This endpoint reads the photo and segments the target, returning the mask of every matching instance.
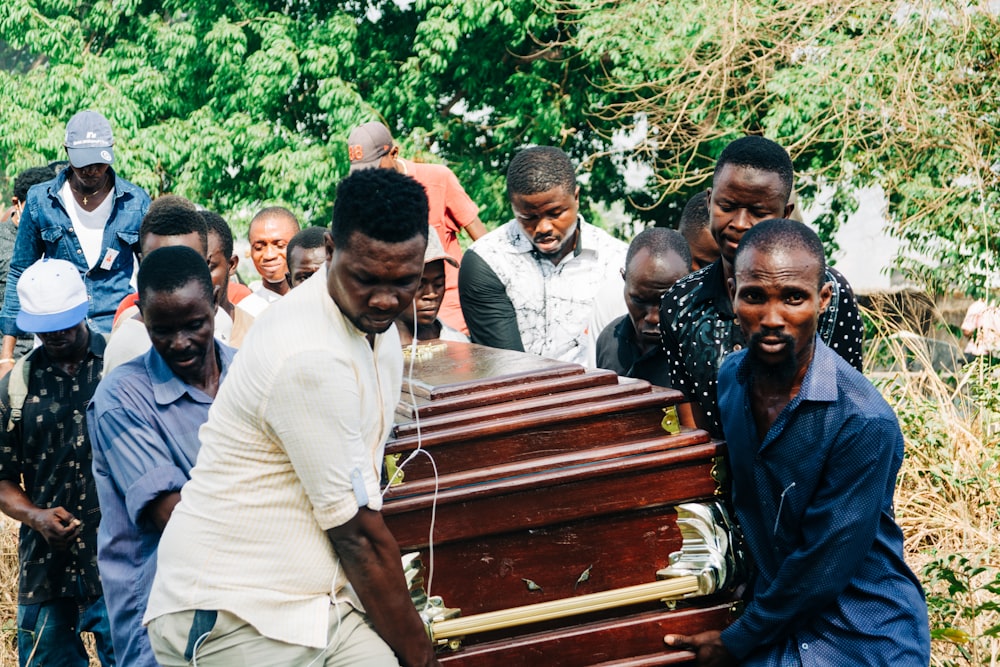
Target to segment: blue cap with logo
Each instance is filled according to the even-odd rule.
[[[113,136],[110,123],[102,114],[91,110],[85,110],[74,115],[67,124],[65,144],[70,163],[73,167],[80,168],[93,164],[113,164],[114,160],[113,145]]]

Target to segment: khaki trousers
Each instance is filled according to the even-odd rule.
[[[330,667],[400,667],[393,652],[369,624],[366,616],[348,605],[342,604],[340,616],[331,609],[329,633],[330,642],[325,650],[290,644],[262,636],[255,628],[236,616],[227,612],[184,611],[162,616],[151,621],[148,626],[149,638],[158,662],[164,667],[245,667],[249,666]]]

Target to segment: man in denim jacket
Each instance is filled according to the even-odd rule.
[[[19,230],[13,251],[0,321],[3,343],[0,352],[0,375],[9,372],[13,365],[13,353],[18,331],[15,320],[20,307],[16,289],[22,272],[43,256],[66,260],[76,265],[84,280],[89,300],[88,323],[98,332],[110,332],[114,313],[121,299],[134,290],[130,283],[135,268],[139,226],[151,200],[145,191],[117,176],[111,166],[114,160],[112,131],[108,119],[94,111],[81,111],[72,117],[67,125],[65,146],[70,165],[54,179],[30,188],[21,214]]]

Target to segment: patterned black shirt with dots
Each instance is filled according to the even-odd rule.
[[[711,434],[715,437],[722,437],[717,400],[717,376],[723,361],[730,353],[741,350],[746,343],[736,319],[727,289],[722,259],[680,280],[661,298],[660,323],[664,353],[670,376],[670,386],[683,392],[687,398],[701,407],[706,416]],[[835,269],[828,267],[826,279],[834,289],[830,304],[819,320],[818,333],[824,342],[858,370],[862,370],[863,325],[854,293],[845,277]]]

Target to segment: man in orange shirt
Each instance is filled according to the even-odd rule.
[[[399,147],[395,145],[390,130],[380,122],[372,121],[356,128],[350,133],[348,144],[351,171],[374,168],[393,169],[398,172],[410,176],[425,187],[429,204],[429,226],[435,229],[447,255],[455,260],[455,265],[445,262],[445,295],[439,313],[439,318],[453,328],[468,334],[468,329],[463,318],[458,293],[458,266],[461,261],[462,252],[457,237],[458,233],[464,230],[473,242],[488,231],[478,217],[478,207],[465,192],[454,173],[444,165],[412,162],[399,157]]]

